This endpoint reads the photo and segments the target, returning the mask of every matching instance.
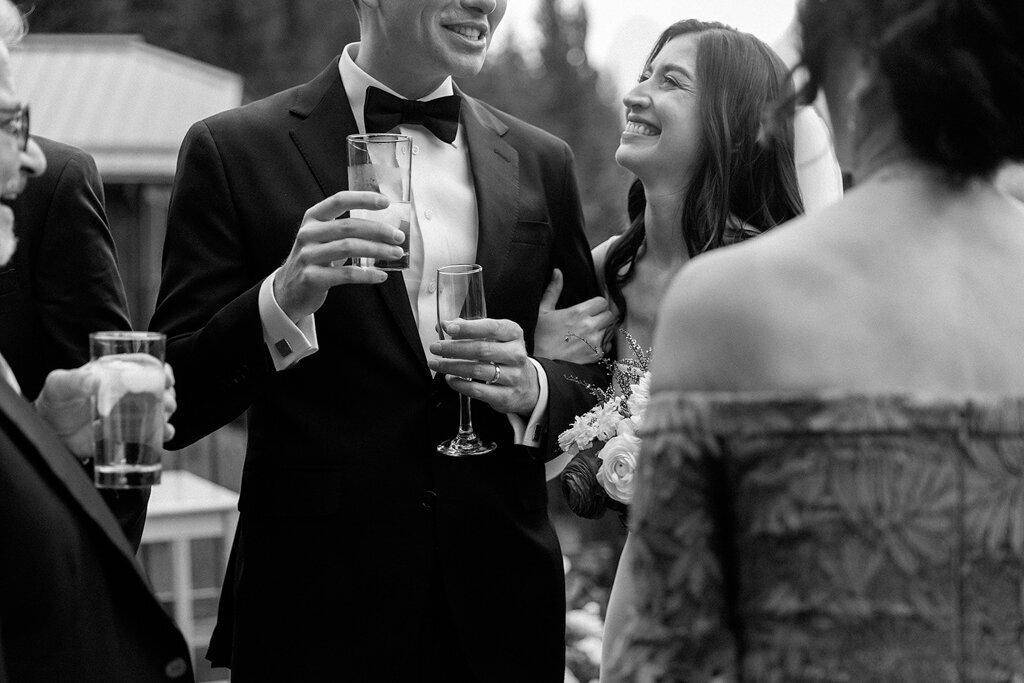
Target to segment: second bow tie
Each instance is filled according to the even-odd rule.
[[[364,107],[364,120],[367,133],[382,133],[390,131],[402,123],[423,125],[439,139],[450,144],[455,140],[457,134],[461,104],[461,96],[453,95],[426,101],[407,100],[393,95],[370,85],[367,89]]]

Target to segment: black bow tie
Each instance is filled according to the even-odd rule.
[[[386,133],[403,123],[423,125],[439,139],[450,144],[455,140],[458,128],[461,103],[461,96],[453,95],[439,98],[424,102],[399,98],[373,86],[368,86],[364,106],[364,120],[367,133]]]

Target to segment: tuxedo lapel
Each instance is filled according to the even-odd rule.
[[[148,581],[142,572],[126,539],[115,518],[86,476],[81,466],[74,457],[40,419],[30,404],[14,391],[6,381],[0,380],[0,409],[15,430],[21,433],[29,443],[33,452],[26,450],[25,454],[27,458],[39,460],[46,471],[52,474],[74,502],[103,532],[117,549],[130,563],[143,581],[148,585]]]
[[[515,281],[513,274],[502,274],[519,210],[518,152],[502,138],[509,128],[475,100],[464,95],[462,121],[465,128],[477,200],[479,220],[477,254],[477,263],[483,267],[485,293],[489,300],[502,296],[501,283]]]
[[[295,102],[289,110],[295,118],[295,126],[290,132],[291,137],[316,180],[325,198],[347,188],[347,136],[358,132],[358,128],[349,104],[340,76],[337,57],[323,72],[310,82],[299,88]]]
[[[291,137],[316,180],[325,198],[348,187],[347,166],[347,135],[358,133],[358,127],[340,76],[337,57],[326,69],[313,80],[300,88],[290,112],[296,119],[295,127],[290,132]],[[426,368],[426,360],[402,275],[398,272],[390,272],[386,282],[375,288],[398,325],[412,351]]]

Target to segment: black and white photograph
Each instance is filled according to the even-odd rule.
[[[884,683],[1024,683],[1024,3],[1013,0],[73,0],[0,0],[0,683]]]

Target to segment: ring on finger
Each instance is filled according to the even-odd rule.
[[[501,373],[501,368],[496,362],[492,362],[492,366],[494,367],[494,372],[493,376],[489,380],[485,381],[485,385],[492,385],[496,383],[500,379]]]

